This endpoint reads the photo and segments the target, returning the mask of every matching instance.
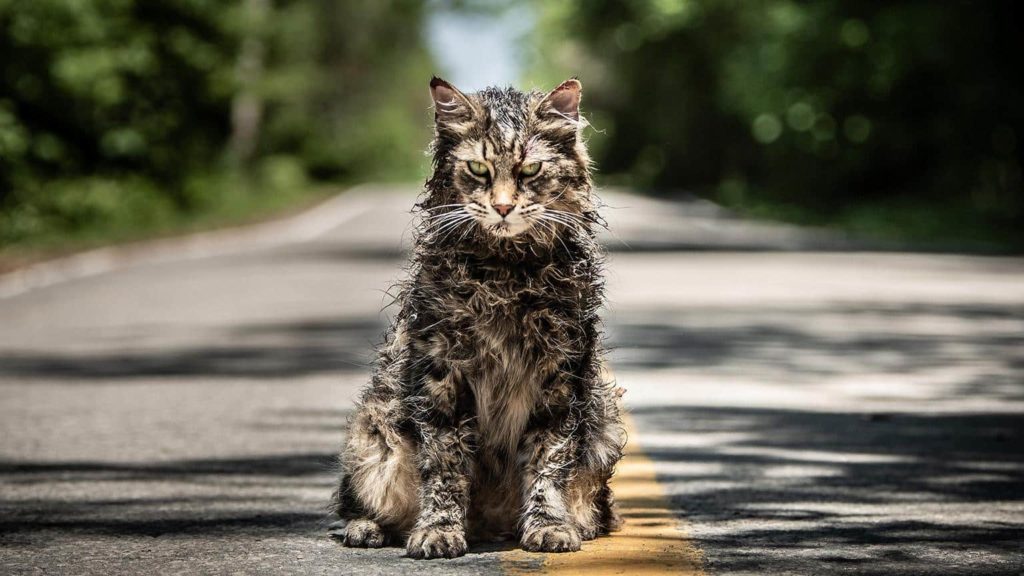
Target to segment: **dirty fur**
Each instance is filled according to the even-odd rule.
[[[518,539],[525,550],[551,552],[576,551],[583,541],[618,528],[619,520],[608,483],[625,442],[615,390],[601,369],[600,310],[603,300],[602,256],[592,228],[601,223],[592,192],[589,159],[580,133],[586,122],[578,114],[581,84],[571,79],[548,94],[493,87],[467,96],[437,77],[430,83],[435,109],[433,173],[417,206],[415,245],[407,278],[396,294],[397,313],[379,351],[375,369],[350,422],[346,444],[340,456],[341,480],[332,504],[344,527],[336,534],[347,546],[374,547],[405,542],[410,558],[456,557],[466,553],[467,535],[480,540]]]

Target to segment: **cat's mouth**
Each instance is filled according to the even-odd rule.
[[[512,222],[506,219],[497,222],[488,224],[483,222],[480,223],[488,233],[500,238],[508,238],[517,236],[526,231],[531,225],[524,220],[517,222]]]

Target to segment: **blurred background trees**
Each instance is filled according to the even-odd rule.
[[[599,166],[606,180],[650,188],[665,194],[690,191],[757,215],[809,223],[838,225],[863,234],[921,241],[939,248],[1024,249],[1024,207],[1020,140],[1024,132],[1024,81],[1019,62],[1024,50],[1015,3],[1005,1],[965,2],[824,0],[806,3],[788,0],[576,0],[540,4],[532,71],[538,83],[550,84],[570,69],[584,78],[586,107],[598,132],[593,137]]]
[[[430,133],[424,87],[434,69],[421,35],[422,3],[405,0],[312,1],[96,0],[0,0],[0,245],[53,240],[129,237],[180,228],[183,224],[279,209],[309,196],[309,180],[412,179],[421,175],[423,145]]]
[[[512,52],[521,70],[506,82],[548,89],[571,74],[582,77],[585,110],[596,128],[590,137],[602,184],[625,184],[660,195],[698,194],[756,216],[841,227],[864,235],[916,241],[943,249],[1024,250],[1024,196],[1021,172],[1024,91],[1016,62],[1023,51],[1012,2],[720,0],[567,0],[525,3],[502,0],[0,0],[0,246],[103,242],[250,218],[306,202],[324,192],[321,183],[391,180],[422,181],[430,122],[425,82],[449,66],[431,55],[429,35],[445,35],[506,12],[501,28],[527,31],[504,48],[464,46],[469,70],[504,69]],[[440,20],[437,14],[470,14],[472,18]]]

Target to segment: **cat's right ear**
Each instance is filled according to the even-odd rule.
[[[434,105],[436,123],[440,124],[450,121],[464,120],[472,118],[474,113],[474,107],[470,99],[452,85],[441,78],[434,76],[430,83],[430,90]]]

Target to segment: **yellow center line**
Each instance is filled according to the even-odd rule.
[[[624,415],[629,438],[625,454],[617,468],[611,484],[625,523],[620,531],[583,543],[582,550],[576,553],[538,554],[518,550],[502,553],[502,565],[506,574],[517,575],[554,573],[565,575],[603,576],[617,574],[635,575],[678,574],[703,576],[701,552],[685,533],[682,521],[675,516],[665,489],[657,480],[653,461],[644,453],[638,442],[636,429],[628,415]]]

